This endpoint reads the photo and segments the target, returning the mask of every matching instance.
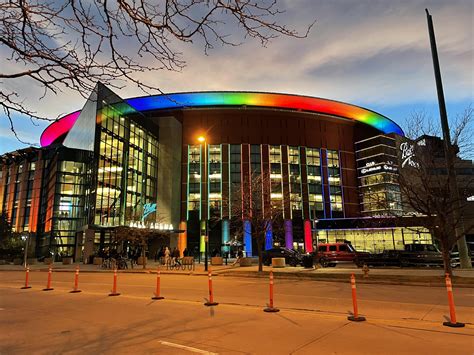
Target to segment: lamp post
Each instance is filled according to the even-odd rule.
[[[24,264],[23,262],[25,269],[27,266],[27,256],[28,252],[29,236],[29,232],[23,232],[22,236],[20,237],[25,241],[24,256]]]
[[[205,224],[205,233],[204,237],[205,247],[205,254],[204,259],[205,267],[205,271],[208,271],[208,233],[207,210],[207,154],[207,144],[205,136],[198,136],[198,140],[204,147],[204,157],[203,161],[204,165],[203,174],[204,175],[203,182],[204,182],[203,193],[201,194],[202,208],[203,209],[202,214]]]
[[[451,192],[452,200],[449,202],[454,205],[452,217],[456,221],[455,232],[460,259],[461,268],[472,268],[472,266],[467,247],[464,227],[460,215],[460,202],[459,190],[457,184],[454,162],[455,157],[453,153],[454,150],[451,141],[450,131],[448,121],[441,75],[435,36],[432,18],[427,8],[425,10],[427,17],[428,26],[435,79],[437,90],[441,124],[443,135],[444,146],[446,165],[448,176],[448,182]]]

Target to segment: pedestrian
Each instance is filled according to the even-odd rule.
[[[219,256],[219,252],[217,248],[214,248],[211,255],[212,257],[216,257]]]
[[[237,257],[236,259],[232,265],[233,266],[235,266],[238,262],[240,266],[240,263],[243,257],[243,252],[241,248],[239,248],[237,253]]]
[[[187,248],[185,248],[183,252],[183,256],[185,257],[189,256],[189,252]]]
[[[175,247],[172,253],[173,261],[174,266],[181,266],[180,258],[180,254],[179,250]]]
[[[164,263],[165,249],[163,245],[158,251],[158,260],[161,265],[165,264]]]
[[[170,251],[168,247],[166,247],[164,252],[165,262],[166,265],[169,265],[170,261]]]

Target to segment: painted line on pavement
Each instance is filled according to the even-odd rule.
[[[159,341],[160,344],[167,346],[181,349],[196,353],[211,355],[217,355],[217,353],[215,353],[203,350],[196,348],[183,345],[169,342],[163,341]]]

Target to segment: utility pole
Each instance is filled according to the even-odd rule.
[[[454,219],[455,227],[455,231],[461,264],[461,268],[472,268],[471,261],[468,253],[463,224],[461,220],[460,211],[460,197],[456,179],[454,164],[454,151],[452,146],[443,89],[437,49],[432,18],[427,9],[425,9],[427,17],[433,63],[438,99],[441,123],[443,134],[444,146],[449,188],[451,191],[453,210],[452,218]]]

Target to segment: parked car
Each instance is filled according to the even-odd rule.
[[[271,265],[272,262],[271,258],[285,258],[285,263],[292,266],[302,265],[303,260],[303,256],[299,252],[283,247],[278,247],[267,250],[262,253],[263,265]]]
[[[377,266],[400,266],[401,264],[400,260],[401,252],[400,250],[384,250],[382,253],[372,254],[365,260],[365,264],[370,267]]]
[[[360,267],[363,265],[365,260],[369,257],[369,253],[365,252],[358,252],[354,249],[352,245],[348,243],[322,243],[317,246],[316,252],[313,252],[314,259],[317,263],[321,264],[322,267],[335,266],[338,264],[347,263],[354,263]]]
[[[406,244],[403,251],[400,251],[400,267],[417,266],[422,266],[443,267],[444,265],[443,258],[442,254],[436,246],[432,244],[419,244],[416,243],[412,244]],[[459,266],[459,257],[454,257],[451,261],[451,266],[454,267]]]

